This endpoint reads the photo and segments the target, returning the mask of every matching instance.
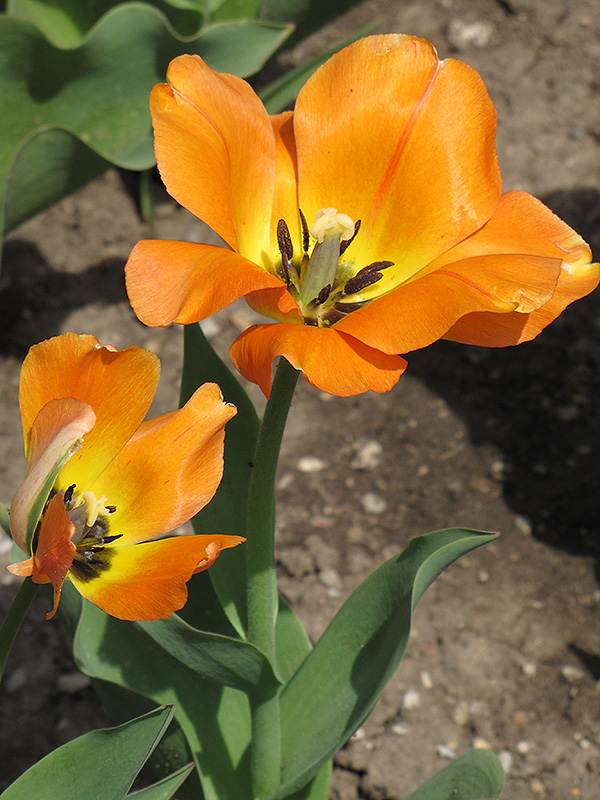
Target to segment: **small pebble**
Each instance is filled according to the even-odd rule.
[[[546,791],[546,788],[540,779],[535,779],[531,782],[530,787],[532,792],[539,795],[545,795]]]
[[[438,755],[443,758],[450,760],[456,758],[456,750],[447,744],[439,744],[436,749]]]
[[[526,740],[520,740],[516,745],[515,749],[519,754],[524,756],[529,754],[531,752],[532,746],[530,742]]]
[[[518,531],[524,535],[531,535],[532,531],[532,527],[530,522],[522,515],[515,515],[514,520],[514,524]]]
[[[508,750],[503,750],[498,753],[498,758],[502,766],[504,773],[507,774],[511,771],[513,763],[513,757],[512,753]]]
[[[57,688],[62,692],[73,694],[91,685],[91,679],[85,674],[78,672],[69,672],[58,676],[57,683]]]
[[[327,467],[327,463],[318,457],[314,456],[305,456],[298,460],[297,467],[300,472],[307,473],[315,473],[321,471]]]
[[[479,583],[484,584],[488,582],[490,577],[488,572],[485,570],[480,570],[478,574],[478,581]]]
[[[470,712],[468,703],[464,700],[460,700],[456,705],[452,714],[453,722],[461,727],[466,726],[470,719]]]
[[[221,330],[221,327],[216,320],[212,317],[208,317],[200,322],[200,326],[202,330],[207,339],[213,338],[219,334]]]
[[[491,22],[483,20],[469,22],[459,19],[453,19],[450,23],[447,34],[448,39],[453,45],[459,49],[467,48],[472,45],[478,48],[485,48],[488,44],[491,37],[494,31],[494,26]]]
[[[396,735],[401,736],[406,735],[409,729],[409,727],[406,723],[402,722],[396,722],[391,727],[391,732]]]
[[[350,465],[353,470],[373,470],[380,465],[383,449],[380,443],[375,440],[368,440],[361,443]]]
[[[530,661],[522,662],[521,670],[524,675],[528,677],[534,677],[537,672],[537,666],[534,662]]]
[[[482,749],[491,750],[491,744],[487,740],[482,737],[475,737],[472,743],[472,747],[476,749]]]
[[[384,512],[387,507],[387,501],[382,497],[372,492],[365,493],[360,499],[360,502],[365,512],[378,515]]]
[[[26,685],[28,680],[26,671],[22,668],[18,667],[6,677],[4,684],[5,691],[10,694],[16,693]]]
[[[585,676],[584,672],[580,667],[570,665],[566,665],[561,668],[561,673],[564,679],[569,683],[575,683],[581,681]]]
[[[342,587],[342,581],[338,572],[333,569],[326,569],[318,573],[318,578],[321,583],[329,589],[335,590],[336,592],[340,592]]]
[[[402,701],[402,707],[407,710],[411,710],[416,708],[420,706],[420,696],[419,692],[413,689],[408,689],[404,694]]]
[[[433,683],[432,679],[430,675],[427,671],[422,671],[420,675],[421,684],[424,689],[430,689],[433,687]]]

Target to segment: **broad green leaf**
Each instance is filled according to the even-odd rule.
[[[216,353],[204,335],[200,326],[196,324],[184,327],[184,357],[180,401],[182,406],[200,385],[206,382],[215,382],[220,386],[225,400],[237,406],[238,414],[227,424],[225,435],[224,474],[214,499],[193,520],[194,530],[198,533],[224,533],[244,535],[246,528],[246,513],[248,488],[259,425],[259,421],[253,405],[237,379]],[[245,637],[246,615],[246,587],[245,548],[241,546],[232,550],[226,559],[219,558],[208,571],[216,592],[230,620],[240,635]]]
[[[446,529],[415,538],[401,554],[390,559],[365,580],[348,599],[282,692],[281,700],[282,752],[282,786],[271,798],[279,800],[302,787],[337,751],[366,718],[402,658],[409,636],[413,608],[424,591],[445,568],[460,556],[493,539],[495,535],[460,529]]]
[[[165,779],[194,761],[194,759],[186,738],[178,722],[174,719],[147,762],[147,766],[156,779]],[[105,708],[114,720],[118,723],[143,714],[154,708],[155,702],[119,685],[93,678],[92,683],[95,691]],[[178,800],[202,800],[202,791],[198,773],[194,768],[177,794]]]
[[[330,796],[333,766],[332,761],[327,761],[321,768],[317,774],[306,786],[290,795],[286,796],[286,800],[329,800]]]
[[[177,791],[193,769],[194,765],[190,764],[158,782],[141,790],[129,794],[128,797],[137,800],[169,800]]]
[[[242,640],[197,630],[190,626],[175,614],[169,619],[150,622],[127,623],[110,617],[92,604],[84,604],[76,636],[78,656],[88,666],[96,660],[111,663],[112,669],[105,665],[101,678],[120,684],[121,666],[118,662],[120,654],[136,661],[135,648],[145,639],[155,651],[164,654],[166,661],[182,666],[190,672],[189,680],[196,682],[207,680],[219,685],[230,686],[250,694],[257,693],[269,695],[276,691],[279,684],[265,656],[253,645]]]
[[[453,761],[409,796],[405,800],[465,800],[494,800],[500,796],[504,781],[504,773],[499,760],[491,751],[476,749],[467,752]]]
[[[378,25],[378,21],[373,21],[327,52],[289,71],[262,89],[259,93],[264,105],[271,114],[280,112],[293,102],[303,85],[316,70],[320,66],[335,53],[344,47],[372,32]]]
[[[175,718],[181,727],[198,768],[205,800],[217,800],[226,796],[239,800],[251,800],[250,791],[251,782],[247,752],[251,734],[250,710],[247,696],[238,690],[220,686],[209,680],[200,680],[183,664],[175,660],[136,626],[109,617],[87,601],[83,601],[83,610],[74,643],[74,656],[82,671],[94,678],[121,686],[156,703],[172,703],[175,707]]]
[[[0,119],[0,231],[11,228],[97,175],[108,163],[134,170],[147,169],[155,164],[148,98],[153,85],[164,80],[170,59],[184,52],[200,54],[214,69],[245,75],[256,72],[290,32],[290,27],[250,20],[240,20],[206,26],[193,38],[183,38],[175,32],[164,13],[150,4],[124,3],[109,10],[85,36],[78,48],[66,50],[54,47],[30,21],[0,15],[0,94],[3,98]]]
[[[135,778],[169,725],[174,709],[162,707],[115,728],[96,730],[79,737],[55,750],[32,767],[0,795],[3,800],[31,800],[38,797],[50,800],[124,800]]]
[[[257,16],[261,5],[261,0],[224,0],[215,11],[212,19],[219,20],[226,20],[246,18],[253,18]]]
[[[280,596],[276,626],[276,651],[278,675],[285,684],[297,670],[304,659],[312,649],[312,645],[302,624],[283,597]]]

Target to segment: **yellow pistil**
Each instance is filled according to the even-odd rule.
[[[335,281],[340,255],[340,242],[351,239],[354,234],[355,228],[354,223],[348,215],[340,213],[334,208],[325,208],[317,211],[314,223],[310,232],[316,243],[311,254],[309,263],[303,276],[300,291],[300,304],[303,309],[308,309],[309,305],[328,293]]]
[[[107,517],[112,513],[111,509],[106,507],[107,498],[103,495],[99,500],[94,493],[90,491],[84,491],[79,497],[73,507],[73,509],[84,505],[86,516],[86,525],[89,529],[94,525],[99,516]]]

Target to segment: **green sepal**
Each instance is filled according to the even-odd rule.
[[[342,746],[367,717],[402,657],[409,637],[412,612],[422,593],[444,569],[460,556],[494,539],[496,535],[461,529],[446,529],[415,538],[401,554],[390,559],[365,580],[348,599],[282,692],[281,700],[282,756],[282,785],[270,800],[281,800],[302,787]]]
[[[504,772],[500,762],[493,752],[482,749],[473,749],[458,757],[404,800],[472,800],[496,800],[500,795],[504,782]]]
[[[162,707],[117,727],[92,731],[69,742],[55,750],[29,769],[0,795],[3,800],[29,800],[42,797],[47,800],[125,800],[133,781],[165,732],[173,716],[173,707]],[[172,793],[153,796],[152,800],[172,797]],[[173,792],[178,787],[173,785]]]

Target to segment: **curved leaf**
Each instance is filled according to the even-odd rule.
[[[165,79],[168,62],[182,52],[198,53],[215,69],[245,76],[257,71],[290,32],[291,27],[250,20],[239,20],[206,26],[191,38],[178,35],[163,12],[148,3],[129,2],[111,9],[88,31],[76,49],[60,49],[52,45],[31,21],[0,15],[0,94],[3,100],[0,121],[0,233],[6,204],[6,228],[12,227],[98,174],[108,163],[134,170],[146,169],[155,164],[148,98],[153,85]]]
[[[58,748],[29,769],[0,795],[3,800],[29,800],[42,797],[47,800],[124,800],[135,778],[169,725],[174,709],[162,707],[118,727],[93,731],[77,738]]]
[[[74,654],[79,667],[87,674],[108,684],[115,684],[156,703],[171,703],[175,705],[175,717],[185,736],[198,768],[205,800],[218,800],[223,797],[231,797],[237,800],[252,800],[250,770],[246,755],[251,735],[250,711],[247,696],[241,691],[221,686],[210,680],[198,681],[191,670],[153,642],[146,634],[134,625],[109,617],[85,600],[81,616],[86,626],[80,625],[74,643]]]
[[[449,800],[491,800],[499,797],[504,781],[504,773],[500,762],[496,756],[490,751],[482,749],[475,749],[467,752],[453,761],[409,796],[405,800]]]
[[[282,786],[272,797],[280,800],[301,787],[332,757],[366,718],[402,658],[409,636],[413,608],[424,591],[445,568],[460,556],[493,539],[496,535],[461,529],[447,529],[415,538],[401,554],[390,559],[365,580],[348,599],[282,692],[281,700],[282,752]]]

